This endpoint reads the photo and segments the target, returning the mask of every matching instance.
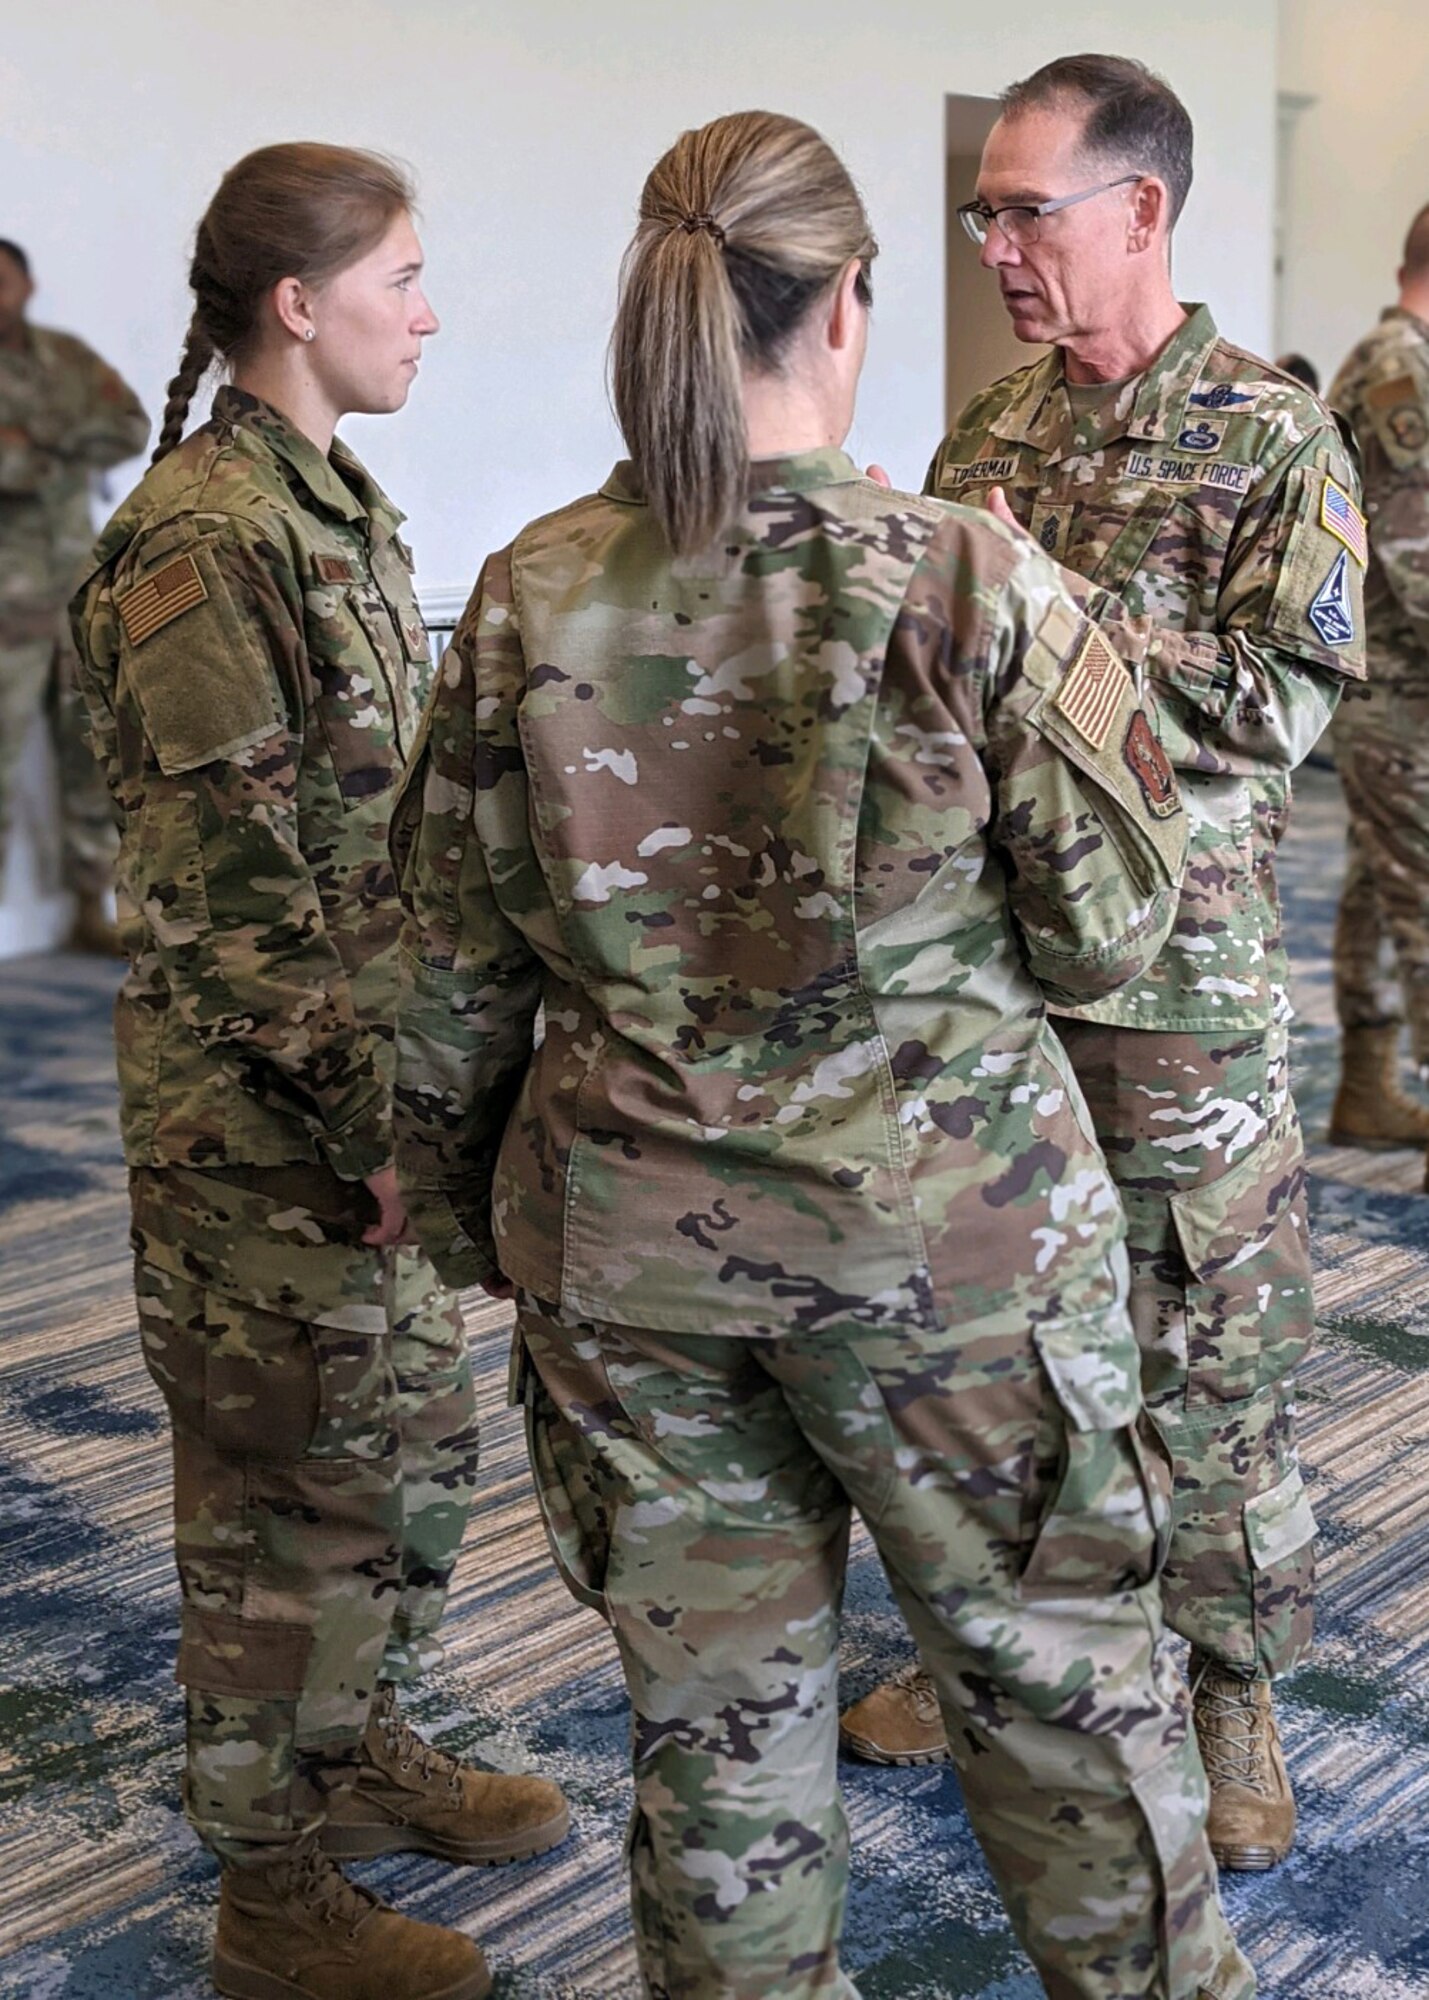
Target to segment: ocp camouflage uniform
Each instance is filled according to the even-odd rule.
[[[1329,397],[1353,427],[1363,458],[1364,489],[1372,536],[1365,597],[1371,675],[1363,688],[1352,689],[1336,722],[1336,760],[1351,816],[1349,858],[1335,938],[1334,973],[1338,1016],[1345,1029],[1376,1027],[1400,1019],[1398,1002],[1386,998],[1380,982],[1380,942],[1386,931],[1392,939],[1415,1058],[1429,1065],[1429,325],[1400,308],[1391,308],[1344,362]]]
[[[755,465],[745,512],[705,558],[673,561],[626,465],[597,494],[531,526],[487,565],[443,667],[394,824],[406,923],[395,1117],[399,1174],[422,1239],[451,1283],[505,1275],[521,1288],[514,1372],[554,1550],[570,1584],[613,1625],[634,1707],[634,1914],[646,1991],[669,1999],[778,2000],[856,1992],[838,1963],[848,1843],[835,1772],[838,1619],[851,1506],[863,1512],[938,1684],[976,1827],[1025,1946],[1059,1996],[1243,1996],[1255,1986],[1221,1919],[1204,1832],[1205,1786],[1156,1608],[1162,1469],[1143,1444],[1116,1201],[1038,988],[1071,1005],[1150,965],[1170,923],[1185,815],[1126,672],[1038,554],[984,518],[879,489],[834,450]]]
[[[64,608],[95,538],[88,504],[91,475],[142,452],[149,434],[149,421],[130,388],[90,348],[69,334],[28,326],[23,350],[0,350],[0,883],[10,843],[19,763],[36,713],[47,712],[58,768],[63,874],[66,887],[95,896],[111,886],[115,839],[108,799],[85,735]]]
[[[971,401],[929,468],[928,491],[980,504],[1001,484],[1015,514],[1053,559],[1135,669],[1186,804],[1191,842],[1179,909],[1167,946],[1143,976],[1108,996],[1054,1011],[1128,1214],[1132,1317],[1142,1348],[1146,1401],[1175,1461],[1175,1516],[1163,1590],[1169,1623],[1207,1653],[1241,1673],[1286,1671],[1307,1651],[1313,1629],[1313,1523],[1294,1451],[1293,1378],[1313,1329],[1302,1142],[1285,1072],[1288,983],[1273,860],[1290,802],[1290,775],[1327,724],[1344,681],[1363,677],[1363,527],[1356,477],[1328,411],[1295,381],[1219,338],[1207,308],[1197,306],[1148,371],[1120,385],[1068,389],[1060,351],[1005,378]]]
[[[177,1556],[184,1597],[179,1671],[188,1705],[187,1809],[204,1839],[228,1861],[262,1860],[313,1827],[351,1771],[376,1681],[403,1681],[440,1656],[436,1632],[469,1506],[478,1440],[461,1314],[422,1256],[363,1244],[377,1207],[360,1180],[388,1163],[398,910],[386,842],[392,793],[432,675],[395,510],[340,442],[329,457],[254,397],[222,388],[210,420],[153,470],[107,528],[74,609],[83,687],[121,825],[119,914],[131,968],[116,1006],[123,1131],[131,1172],[138,1303],[146,1359],[174,1421]]]

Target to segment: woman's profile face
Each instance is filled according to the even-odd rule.
[[[337,274],[312,296],[311,319],[316,330],[307,357],[329,400],[338,411],[376,414],[394,412],[404,405],[417,372],[424,339],[439,330],[439,323],[422,290],[423,252],[410,216],[404,213],[395,218],[384,238],[373,250]]]

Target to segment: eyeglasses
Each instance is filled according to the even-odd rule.
[[[969,238],[980,247],[986,243],[991,226],[995,223],[1009,243],[1020,249],[1038,243],[1042,218],[1143,178],[1141,173],[1132,173],[1113,181],[1080,192],[1034,204],[1017,204],[993,208],[980,199],[959,206],[957,213]]]

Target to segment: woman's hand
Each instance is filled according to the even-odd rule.
[[[371,1247],[392,1248],[408,1246],[414,1241],[405,1207],[398,1186],[395,1166],[390,1164],[365,1178],[363,1182],[379,1206],[379,1219],[364,1231],[362,1241]]]

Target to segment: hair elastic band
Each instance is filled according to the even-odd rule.
[[[725,232],[709,212],[691,213],[682,219],[679,226],[686,233],[691,235],[705,230],[712,236],[719,247],[723,249],[726,239]]]

